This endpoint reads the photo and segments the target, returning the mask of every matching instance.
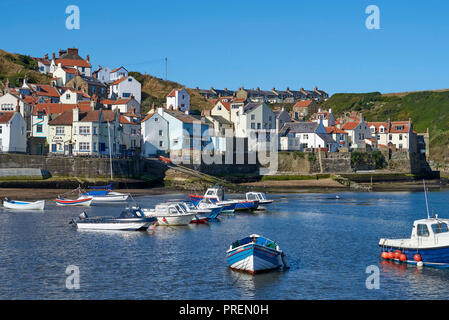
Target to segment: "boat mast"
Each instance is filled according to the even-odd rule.
[[[428,202],[427,193],[425,184],[425,180],[423,179],[424,190],[425,198],[426,206],[427,214],[427,218],[430,219],[429,209]]]
[[[112,155],[111,146],[110,129],[110,122],[108,122],[108,134],[109,146],[110,162],[110,170],[111,182],[113,181],[113,177],[112,164]]]

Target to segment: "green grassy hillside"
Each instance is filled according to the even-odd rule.
[[[25,76],[31,83],[35,83],[50,84],[50,77],[42,74],[38,72],[38,67],[37,62],[33,60],[28,56],[17,54],[9,53],[0,49],[0,90],[5,84],[8,78],[11,86],[20,86]]]
[[[327,101],[322,104],[324,109],[332,108],[332,112],[339,115],[347,111],[356,111],[363,112],[365,119],[369,121],[386,121],[389,117],[392,121],[399,120],[405,120],[412,119],[415,131],[420,132],[425,132],[428,127],[430,131],[430,148],[431,158],[436,161],[449,162],[449,91],[424,91],[405,94],[383,95],[379,92],[360,94],[335,94]]]

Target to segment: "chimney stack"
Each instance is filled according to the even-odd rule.
[[[86,61],[90,63],[90,59],[89,55],[87,55],[86,60]]]
[[[76,106],[73,110],[73,122],[75,122],[79,121],[79,108],[77,107]]]
[[[55,53],[53,51],[52,56],[52,60],[55,60]]]
[[[48,54],[45,54],[44,57],[45,60],[48,60]]]

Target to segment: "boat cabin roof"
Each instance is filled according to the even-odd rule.
[[[140,208],[128,208],[124,210],[123,210],[120,215],[119,218],[141,218],[146,217]]]

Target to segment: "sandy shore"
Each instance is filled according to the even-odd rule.
[[[0,188],[0,199],[2,200],[6,197],[17,200],[55,200],[58,195],[66,193],[67,198],[74,199],[76,198],[76,195],[67,193],[72,190],[66,189],[50,189],[38,188],[40,189],[32,188],[27,189],[15,188]],[[114,191],[125,193],[131,193],[133,197],[136,197],[146,195],[156,195],[172,193],[182,193],[183,191],[172,190],[165,188],[151,188],[147,189],[114,189]]]

